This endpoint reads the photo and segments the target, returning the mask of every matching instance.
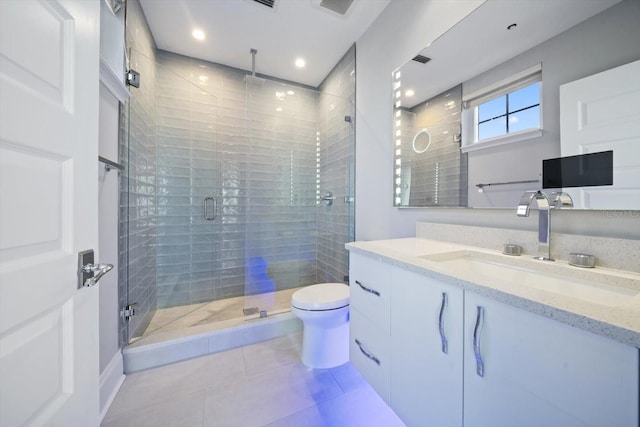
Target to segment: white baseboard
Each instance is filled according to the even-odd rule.
[[[100,376],[100,388],[99,392],[100,396],[100,421],[103,420],[117,393],[125,380],[123,358],[122,353],[119,349],[115,354]]]

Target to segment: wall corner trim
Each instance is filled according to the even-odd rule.
[[[99,392],[100,400],[100,421],[102,421],[107,413],[126,377],[124,374],[124,364],[122,351],[118,350],[100,375],[100,380],[99,384],[100,388]]]
[[[100,81],[119,102],[123,103],[131,97],[131,94],[122,80],[122,76],[118,76],[109,65],[104,58],[100,57]]]

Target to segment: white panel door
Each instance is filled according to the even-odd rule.
[[[613,186],[602,186],[574,188],[565,189],[573,196],[575,208],[604,209],[640,209],[640,60],[560,86],[561,142],[561,156],[568,156],[613,150]]]
[[[77,252],[98,247],[97,199],[99,20],[100,1],[38,0],[0,0],[0,426],[97,426],[99,413],[98,390],[98,287],[77,289]]]

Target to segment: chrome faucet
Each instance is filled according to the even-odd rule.
[[[570,208],[574,207],[573,201],[571,197],[568,193],[562,192],[553,192],[550,196],[550,200],[551,208],[555,209]]]
[[[531,203],[535,199],[538,209],[538,215],[539,219],[538,230],[538,253],[534,258],[545,261],[554,261],[550,255],[550,209],[573,208],[573,202],[569,194],[562,192],[555,192],[550,194],[551,204],[548,197],[542,191],[527,191],[522,196],[517,208],[517,215],[523,217],[528,217]]]
[[[523,217],[528,217],[531,203],[535,199],[539,211],[538,215],[539,219],[538,230],[538,254],[533,258],[546,261],[554,261],[550,256],[550,209],[549,200],[543,192],[539,191],[527,191],[522,196],[517,208],[517,215]]]

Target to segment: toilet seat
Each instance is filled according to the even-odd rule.
[[[300,310],[315,311],[323,311],[339,309],[349,305],[349,287],[342,283],[323,283],[321,284],[311,285],[297,291],[291,296],[291,306]]]

